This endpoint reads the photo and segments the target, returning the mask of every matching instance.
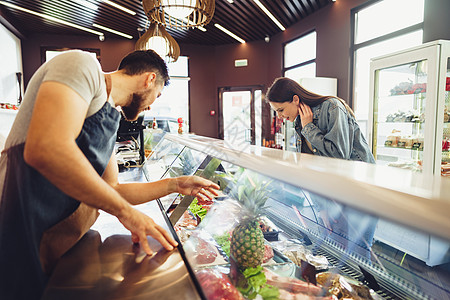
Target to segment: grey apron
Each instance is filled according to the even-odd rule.
[[[78,209],[93,209],[66,195],[57,188],[33,168],[26,164],[23,158],[24,143],[5,149],[0,159],[7,164],[4,188],[0,205],[0,298],[4,300],[9,299],[39,299],[43,293],[48,277],[43,269],[44,262],[40,260],[40,250],[44,233],[50,229],[72,218]],[[76,140],[78,146],[101,177],[110,159],[114,146],[120,119],[120,113],[106,101],[104,106],[96,113],[85,120],[80,134]],[[85,232],[65,232],[69,235],[81,235]],[[81,236],[75,238],[69,247],[73,245]]]

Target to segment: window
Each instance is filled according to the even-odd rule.
[[[188,123],[189,125],[189,82],[190,78],[188,76],[188,56],[180,56],[176,62],[172,63],[167,63],[170,77],[170,84],[164,88],[161,95],[151,106],[151,110],[145,112],[145,119],[153,119],[153,117],[163,117],[182,118],[185,124],[183,131],[188,132],[189,130]]]
[[[365,135],[368,136],[367,127],[369,108],[370,62],[371,58],[387,54],[418,45],[422,44],[424,9],[424,0],[373,0],[352,10],[352,23],[354,27],[352,34],[352,68],[353,72],[351,77],[353,95],[351,95],[354,111]]]
[[[47,50],[45,54],[45,60],[47,61],[58,55],[62,53],[64,51],[58,50]],[[96,53],[92,52],[88,52],[93,58],[97,58],[97,57]]]
[[[89,53],[93,56],[91,57],[97,58],[100,62],[100,49],[88,48],[81,48],[51,47],[41,47],[41,64],[42,64],[49,60],[65,51],[71,50],[75,50],[75,49],[84,51]]]
[[[1,42],[0,53],[0,60],[1,64],[0,73],[0,102],[14,104],[18,104],[22,91],[21,78],[22,80],[22,68],[21,45],[20,39],[10,32],[7,28],[0,24],[0,38]]]
[[[294,80],[297,80],[303,77],[316,77],[316,33],[317,32],[313,31],[294,40],[285,44],[284,49],[284,66],[283,70],[284,76],[288,77]]]

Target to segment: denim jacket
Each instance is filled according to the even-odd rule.
[[[302,128],[300,116],[297,117],[294,122],[297,152],[301,152],[301,134],[311,143],[312,151],[315,155],[338,158],[349,160],[362,161],[371,163],[375,163],[374,158],[364,137],[354,117],[348,112],[343,104],[337,99],[331,98],[316,106],[311,108],[313,115],[313,121]]]

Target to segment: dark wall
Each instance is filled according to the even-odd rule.
[[[441,39],[450,40],[450,0],[425,0],[424,21],[424,26],[423,43]]]
[[[215,51],[214,47],[204,46],[183,45],[185,46],[180,46],[182,50],[182,54],[189,57],[190,94],[189,113],[190,131],[199,135],[216,137],[218,130],[218,123],[217,114],[211,117],[210,111],[218,112],[218,105],[216,83],[217,67],[214,53]]]
[[[90,37],[82,36],[52,35],[48,34],[33,34],[25,36],[27,37],[22,40],[22,49],[24,76],[25,87],[33,74],[41,64],[41,47],[92,48],[100,49],[101,60],[101,64],[104,71],[108,72],[116,70],[121,58],[130,52],[134,50],[135,41],[130,40],[109,38],[102,42],[95,36]]]
[[[185,45],[180,45],[183,55],[189,56],[190,74],[191,79],[190,84],[190,127],[192,132],[201,135],[213,137],[218,137],[219,128],[218,111],[219,113],[218,92],[219,88],[224,87],[237,87],[266,84],[268,69],[267,44],[264,42],[253,42],[244,44],[230,45],[216,47]],[[234,67],[234,60],[248,58],[248,67]],[[217,113],[213,116],[209,115],[212,109]]]

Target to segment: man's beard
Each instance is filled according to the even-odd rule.
[[[133,93],[131,96],[131,101],[129,105],[121,107],[123,114],[123,115],[127,121],[135,121],[138,117],[141,111],[141,107],[142,103],[144,100],[143,94],[137,93]]]

